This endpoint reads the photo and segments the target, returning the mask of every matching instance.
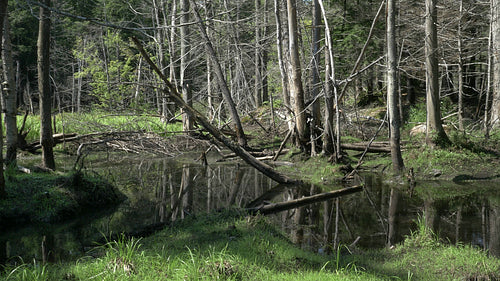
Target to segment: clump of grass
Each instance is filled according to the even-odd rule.
[[[134,260],[139,253],[141,246],[140,242],[141,238],[137,239],[133,237],[128,238],[122,233],[117,240],[108,241],[103,247],[105,248],[106,252],[106,257],[109,261],[108,265],[110,270],[114,273],[121,270],[123,272],[130,275],[136,272],[136,268]]]
[[[38,263],[34,259],[33,264],[23,263],[21,260],[21,264],[13,268],[9,268],[7,267],[3,269],[8,272],[4,280],[12,280],[35,281],[46,281],[50,280],[46,265],[42,265]]]

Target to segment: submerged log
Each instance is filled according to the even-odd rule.
[[[279,212],[307,205],[324,201],[346,195],[361,191],[363,188],[363,186],[352,186],[354,187],[345,188],[328,192],[318,194],[297,199],[291,200],[285,202],[275,203],[264,205],[248,209],[249,212],[253,213],[270,214]]]

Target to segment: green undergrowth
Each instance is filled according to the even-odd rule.
[[[296,177],[299,176],[302,181],[319,185],[324,184],[329,184],[340,181],[344,175],[342,171],[344,165],[338,164],[333,164],[329,162],[327,157],[323,156],[307,157],[299,152],[299,150],[292,150],[292,151],[278,159],[281,160],[293,162],[293,165],[286,165],[278,166],[277,169],[282,172]]]
[[[127,237],[123,235],[91,250],[88,255],[75,262],[41,265],[37,263],[28,263],[15,266],[7,266],[4,273],[0,277],[4,280],[480,280],[471,278],[482,277],[491,278],[482,280],[499,280],[500,259],[489,257],[483,252],[469,246],[451,246],[440,242],[432,233],[419,223],[419,230],[408,236],[404,243],[392,249],[382,249],[365,251],[357,250],[353,253],[346,251],[337,251],[330,255],[318,254],[302,250],[290,242],[285,234],[275,228],[268,218],[261,216],[248,216],[240,210],[227,210],[222,212],[189,217],[183,221],[176,222],[151,236],[144,238]]]
[[[17,224],[23,222],[54,222],[69,218],[86,209],[98,206],[108,206],[120,201],[122,196],[118,193],[114,187],[105,180],[97,176],[91,176],[78,172],[73,172],[68,174],[62,175],[54,173],[46,173],[18,174],[12,171],[8,171],[6,178],[6,186],[7,198],[0,201],[0,225],[6,225]]]
[[[355,254],[347,256],[347,260],[356,263],[367,271],[383,276],[389,276],[391,280],[500,280],[500,259],[494,257],[488,256],[487,252],[478,249],[468,245],[451,245],[440,241],[437,235],[427,227],[423,218],[420,218],[417,222],[418,229],[407,236],[403,243],[390,248],[366,251],[361,254]]]
[[[56,125],[54,131],[57,133],[70,133],[85,134],[103,132],[130,131],[138,131],[153,132],[163,136],[168,136],[170,132],[182,132],[182,122],[173,122],[166,124],[155,114],[134,114],[130,113],[116,114],[112,114],[108,112],[94,111],[89,113],[58,113],[53,116]],[[29,142],[39,139],[40,123],[39,115],[29,115],[26,121],[25,128],[29,128],[29,132],[26,138]],[[21,128],[23,118],[19,115],[17,119],[18,124],[18,128]]]

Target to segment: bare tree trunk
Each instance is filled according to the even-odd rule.
[[[282,26],[280,13],[280,9],[279,0],[274,0],[275,8],[274,8],[276,24],[276,41],[278,61],[279,65],[282,85],[282,94],[285,106],[291,108],[289,92],[289,88],[288,81],[289,81],[288,76],[283,58],[283,45]]]
[[[40,99],[40,117],[41,121],[40,134],[40,142],[42,146],[42,165],[47,168],[54,170],[55,168],[55,162],[53,152],[53,148],[54,144],[52,136],[51,111],[52,107],[52,97],[49,77],[50,65],[50,10],[40,7],[39,20],[39,30],[37,46],[38,60],[37,58],[38,76],[38,84]],[[46,6],[50,7],[50,0],[44,0],[43,2]]]
[[[325,106],[327,107],[325,111],[325,133],[329,136],[324,136],[332,139],[328,141],[328,146],[336,144],[334,148],[335,158],[335,162],[339,161],[341,156],[340,149],[341,149],[340,136],[340,120],[338,103],[339,99],[335,77],[335,70],[333,56],[332,40],[330,34],[330,30],[326,14],[324,5],[322,0],[318,0],[321,10],[325,26],[325,32],[326,52],[325,59],[326,63],[325,76],[326,81],[325,92]],[[335,115],[336,121],[335,134],[333,130],[333,106],[335,109]],[[324,146],[323,151],[327,153],[331,148],[325,149]]]
[[[463,6],[463,0],[460,0],[459,14],[457,34],[458,40],[458,77],[458,116],[459,130],[464,131],[463,118],[463,94],[464,96],[463,90],[464,86],[463,85],[463,61],[462,54],[463,56],[462,39],[462,28]]]
[[[491,112],[490,125],[490,129],[500,127],[500,0],[491,0],[491,30],[492,36],[491,40],[492,44],[492,63],[493,67],[492,90],[493,91],[492,98]]]
[[[400,119],[399,104],[398,81],[398,74],[397,65],[398,55],[396,43],[396,26],[395,21],[396,7],[395,0],[388,0],[387,5],[387,19],[386,24],[387,32],[386,36],[387,44],[387,104],[389,115],[390,139],[391,155],[394,172],[400,173],[404,168],[400,145]]]
[[[189,0],[192,7],[193,13],[195,16],[199,26],[200,32],[205,41],[207,48],[208,53],[212,60],[212,64],[219,83],[224,99],[228,106],[231,114],[233,124],[235,128],[239,145],[242,147],[247,147],[247,140],[237,111],[236,106],[232,98],[231,93],[228,87],[214,48],[209,37],[206,32],[206,28],[204,23],[196,8],[195,0]]]
[[[7,195],[5,189],[5,182],[3,168],[3,157],[0,157],[0,199],[6,198]],[[8,16],[7,8],[8,4],[8,0],[4,0],[6,1],[0,1],[0,23],[4,23],[4,18]],[[3,137],[0,137],[0,156],[3,155]],[[3,136],[3,127],[1,117],[0,120],[0,136]],[[0,24],[0,36],[3,37],[4,30],[3,29],[3,24]],[[3,48],[2,43],[3,40],[0,40],[0,51]],[[1,89],[3,89],[3,85],[0,85]],[[3,90],[2,93],[3,95]]]
[[[441,119],[440,100],[438,64],[438,53],[437,30],[437,10],[436,6],[437,0],[426,0],[425,39],[426,72],[427,112],[426,141],[430,146],[449,144],[449,140],[443,128]]]
[[[489,102],[490,98],[492,74],[491,72],[492,68],[492,38],[493,16],[493,0],[490,3],[490,21],[488,41],[487,64],[487,83],[485,92],[486,92],[485,102],[484,117],[484,129],[485,137],[489,139],[490,121]],[[492,112],[491,113],[493,116]]]
[[[261,0],[255,0],[255,29],[254,64],[255,79],[254,84],[254,100],[256,108],[262,106],[262,85],[261,62],[261,47],[260,43],[261,37],[260,15],[261,5]]]
[[[317,137],[315,133],[317,131],[316,128],[321,128],[321,112],[320,103],[318,99],[319,94],[321,85],[320,82],[320,72],[319,68],[320,60],[320,55],[321,17],[321,10],[319,5],[318,0],[313,0],[313,18],[312,41],[312,53],[313,57],[312,68],[312,99],[314,100],[312,104],[312,117],[313,119],[311,123],[311,155],[315,151],[316,141],[315,141]]]
[[[192,107],[193,103],[192,98],[192,93],[190,89],[190,82],[186,76],[187,71],[190,57],[189,52],[190,47],[189,28],[188,24],[189,20],[189,0],[182,0],[180,4],[181,13],[180,22],[181,25],[180,30],[180,36],[181,46],[180,53],[181,57],[180,68],[180,82],[182,89],[182,95],[184,100],[188,105]],[[192,118],[185,111],[182,116],[183,126],[183,130],[189,133],[194,129],[194,124]]]
[[[2,101],[5,114],[6,140],[7,145],[6,158],[6,163],[7,165],[16,163],[17,137],[18,132],[16,120],[17,112],[17,97],[15,77],[15,73],[12,55],[12,48],[10,36],[10,23],[7,15],[3,23],[4,27],[3,38],[3,50],[2,55],[4,78],[7,83],[7,89],[4,93]]]
[[[287,0],[288,21],[289,39],[289,43],[291,79],[291,95],[293,99],[293,109],[295,116],[295,126],[297,130],[297,136],[299,145],[304,149],[308,141],[308,135],[305,110],[304,94],[304,90],[302,82],[300,58],[299,52],[298,39],[297,14],[296,5],[296,0]]]

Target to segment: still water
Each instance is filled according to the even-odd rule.
[[[193,161],[198,155],[184,156],[191,161],[180,161],[168,158],[142,158],[121,154],[111,154],[85,159],[86,172],[98,173],[117,186],[127,199],[118,206],[88,212],[72,220],[56,224],[39,224],[13,227],[0,233],[0,264],[21,258],[26,262],[41,260],[41,245],[44,238],[52,261],[63,261],[75,259],[88,254],[90,247],[110,234],[139,232],[146,227],[169,221],[182,219],[187,216],[232,207],[241,207],[269,202],[281,202],[322,192],[321,188],[313,185],[296,187],[280,187],[254,169],[240,162],[221,162],[209,161],[207,168]],[[450,181],[419,182],[411,193],[406,187],[392,188],[375,174],[361,175],[358,180],[366,187],[363,191],[340,198],[278,213],[270,216],[295,243],[308,250],[326,252],[340,244],[366,248],[390,246],[402,241],[404,237],[417,229],[417,221],[427,224],[446,242],[472,244],[500,257],[500,194],[497,182],[482,181],[469,183],[457,183]],[[337,189],[341,186],[331,186],[330,189]]]

